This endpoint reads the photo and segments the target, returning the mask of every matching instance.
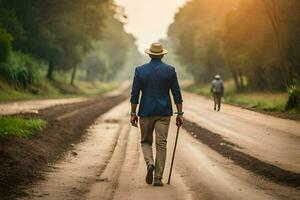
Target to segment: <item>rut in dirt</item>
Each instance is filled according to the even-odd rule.
[[[260,175],[269,179],[275,182],[293,187],[300,188],[300,173],[298,173],[286,170],[270,164],[260,160],[252,156],[237,150],[239,147],[231,142],[226,140],[221,135],[212,132],[202,127],[195,123],[188,120],[185,120],[183,127],[193,136],[197,138],[201,142],[205,144],[215,151],[227,158],[231,160],[238,165],[256,174]]]
[[[113,107],[126,99],[127,95],[124,94],[119,94],[119,95],[95,98],[84,102],[56,106],[40,110],[38,115],[36,116],[46,120],[48,124],[45,130],[30,139],[12,137],[0,138],[0,195],[1,199],[12,199],[18,196],[23,196],[22,192],[22,188],[42,177],[42,170],[46,169],[49,163],[52,163],[63,157],[63,153],[67,150],[71,149],[74,143],[80,142],[86,130],[94,121],[98,117],[106,112]],[[32,116],[32,114],[26,114],[22,117],[27,117]]]

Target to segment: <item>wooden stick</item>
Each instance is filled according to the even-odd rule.
[[[167,184],[170,184],[171,177],[173,165],[174,161],[175,155],[177,144],[179,132],[180,126],[178,126],[177,131],[175,142],[173,153],[172,157],[171,166],[169,174],[169,176]]]

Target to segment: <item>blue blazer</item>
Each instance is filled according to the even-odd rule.
[[[142,117],[147,116],[171,116],[173,113],[170,95],[171,90],[175,104],[179,104],[183,102],[181,92],[179,86],[175,68],[169,65],[162,62],[161,59],[153,59],[148,63],[143,65],[136,68],[132,87],[130,103],[135,104],[139,104],[139,100],[140,92],[142,93],[141,98],[138,115]]]

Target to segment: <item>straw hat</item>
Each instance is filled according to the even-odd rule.
[[[145,50],[145,54],[146,53],[150,55],[164,55],[168,53],[168,51],[167,50],[163,48],[162,44],[158,42],[154,42],[156,43],[152,43],[150,48]]]
[[[214,79],[215,78],[216,79],[220,79],[222,77],[219,75],[215,75]]]

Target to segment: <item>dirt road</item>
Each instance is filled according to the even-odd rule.
[[[199,141],[199,135],[192,134],[183,129],[181,130],[171,185],[160,188],[149,186],[144,183],[144,178],[146,170],[139,144],[140,137],[138,129],[130,127],[128,123],[128,99],[100,117],[95,122],[89,129],[84,140],[75,146],[73,151],[67,154],[66,158],[50,167],[49,171],[45,172],[45,178],[26,190],[27,195],[21,199],[43,199],[50,200],[68,199],[72,200],[121,199],[127,200],[154,199],[239,199],[300,199],[299,187],[277,182],[256,173],[237,163],[229,157],[224,156],[210,145]],[[300,126],[298,122],[279,119],[226,105],[221,113],[212,111],[209,101],[195,95],[184,93],[186,118],[200,126],[207,128],[209,135],[212,130],[229,143],[219,144],[223,146],[232,145],[233,150],[240,151],[245,155],[253,156],[262,162],[290,172],[297,177],[299,170],[299,140]],[[171,153],[174,143],[176,128],[173,122],[170,128],[168,147],[168,161],[165,173],[164,182],[166,182],[170,164]]]
[[[22,138],[10,136],[4,137],[0,137],[0,199],[2,200],[11,199],[18,195],[22,194],[22,188],[26,185],[33,183],[35,180],[40,178],[41,170],[47,170],[50,163],[56,162],[63,157],[65,152],[72,150],[73,145],[81,141],[84,137],[87,129],[94,123],[95,119],[126,99],[128,92],[122,92],[115,91],[99,97],[91,98],[85,101],[54,106],[39,110],[37,113],[31,113],[21,114],[20,116],[25,118],[34,116],[35,117],[39,117],[47,121],[47,126],[43,131],[29,138]]]
[[[219,134],[231,142],[238,145],[241,151],[273,165],[279,166],[281,168],[300,173],[300,123],[292,120],[281,119],[251,111],[237,107],[224,104],[220,113],[213,111],[212,106],[212,102],[204,98],[189,93],[185,93],[185,102],[186,118],[191,121],[195,122],[200,126],[206,128],[211,131]]]
[[[39,109],[44,109],[49,107],[54,106],[66,104],[76,103],[84,101],[88,100],[86,99],[88,98],[79,97],[77,98],[55,99],[39,100],[34,100],[24,101],[9,103],[0,104],[0,115],[6,115],[22,113],[37,113]]]
[[[36,114],[40,110],[56,106],[63,105],[78,103],[89,101],[93,98],[83,97],[75,97],[73,98],[69,98],[49,99],[33,100],[23,101],[19,101],[3,103],[0,103],[0,115],[8,115],[24,113],[32,113]],[[116,96],[123,93],[128,89],[130,85],[130,81],[124,81],[120,86],[120,87],[116,89],[106,93],[101,96],[105,97],[111,97]]]

